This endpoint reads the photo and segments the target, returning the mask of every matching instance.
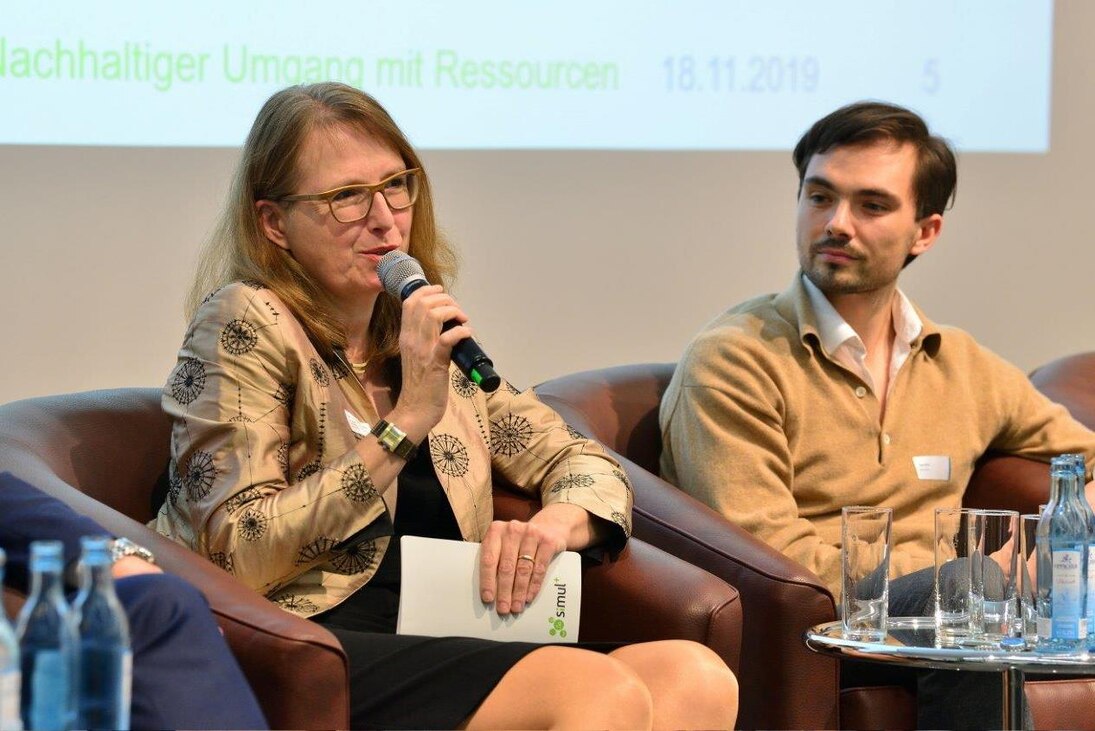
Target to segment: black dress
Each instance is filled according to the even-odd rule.
[[[400,588],[400,535],[412,535],[461,540],[456,519],[430,462],[428,444],[423,444],[398,477],[398,503],[394,525],[394,535],[374,578],[339,605],[312,618],[329,629],[339,639],[349,659],[351,728],[430,729],[457,728],[483,701],[507,671],[524,656],[543,645],[520,642],[500,642],[464,637],[436,638],[395,634]]]

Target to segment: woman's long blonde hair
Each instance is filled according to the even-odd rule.
[[[373,97],[345,84],[331,82],[289,87],[274,94],[262,107],[246,140],[223,211],[214,232],[203,249],[185,308],[190,319],[206,295],[237,279],[256,281],[276,292],[297,317],[324,358],[333,363],[336,350],[344,349],[348,338],[342,323],[336,317],[329,296],[287,251],[269,241],[261,230],[256,201],[275,200],[293,193],[298,180],[299,155],[305,141],[312,130],[342,127],[358,130],[390,146],[401,157],[407,168],[423,168],[420,158],[385,109]],[[456,268],[455,253],[437,228],[429,179],[423,170],[411,225],[409,254],[420,262],[428,281],[449,287]],[[376,303],[368,331],[372,360],[378,364],[397,355],[401,305],[389,296],[380,296]]]

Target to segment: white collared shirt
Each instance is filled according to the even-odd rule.
[[[816,317],[819,337],[823,348],[833,360],[847,368],[857,375],[878,395],[873,378],[866,365],[866,348],[860,337],[836,310],[826,297],[806,276],[802,275],[803,283]],[[896,375],[911,352],[912,343],[921,333],[923,324],[907,297],[898,289],[893,302],[892,313],[895,334],[889,371],[889,384],[887,397],[892,389]]]

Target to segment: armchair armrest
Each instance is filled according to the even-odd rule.
[[[997,453],[988,453],[978,461],[963,498],[963,504],[967,507],[1016,510],[1021,513],[1037,513],[1039,505],[1049,501],[1049,465],[1045,462]]]
[[[736,588],[745,607],[741,651],[739,727],[746,728],[836,728],[838,721],[838,661],[809,651],[801,640],[804,628],[836,619],[835,599],[819,578],[805,567],[779,553],[706,506],[606,445],[609,452],[622,464],[634,488],[633,536],[707,571]],[[538,386],[539,397],[581,433],[595,435],[600,432],[581,409]]]
[[[617,454],[635,488],[634,535],[692,564],[701,567],[736,587],[746,608],[742,650],[743,673],[738,679],[743,692],[739,724],[744,728],[765,726],[778,728],[837,727],[838,662],[809,651],[801,640],[805,628],[837,618],[833,596],[816,575],[683,492]],[[746,706],[745,698],[768,703],[763,710],[754,705]],[[773,698],[773,689],[782,689],[778,698]]]

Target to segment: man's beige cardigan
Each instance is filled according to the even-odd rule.
[[[933,564],[934,508],[959,505],[976,460],[989,449],[1045,461],[1061,452],[1084,452],[1090,469],[1095,460],[1095,435],[1041,395],[1019,370],[977,344],[965,331],[931,324],[918,310],[925,327],[895,379],[882,420],[878,400],[860,378],[832,360],[820,345],[815,316],[798,275],[789,289],[781,294],[760,297],[733,308],[709,324],[688,347],[663,398],[660,415],[664,444],[661,467],[664,476],[781,552],[810,568],[839,597],[840,510],[845,505],[891,506],[894,511],[892,575],[902,575]],[[948,479],[920,479],[912,461],[917,457],[938,457],[950,462]]]

